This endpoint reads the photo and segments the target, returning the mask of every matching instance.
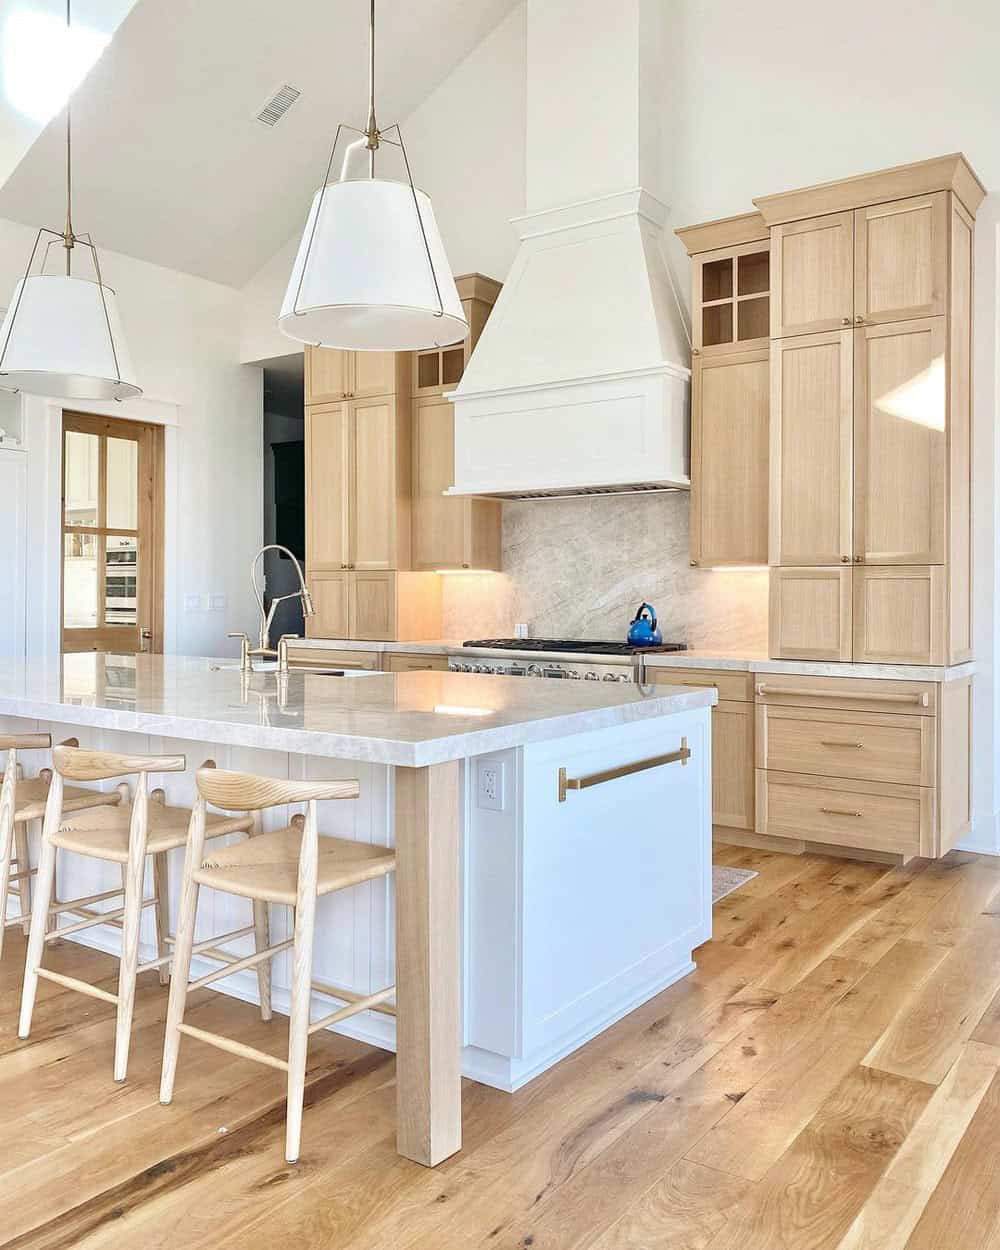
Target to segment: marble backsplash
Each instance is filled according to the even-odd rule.
[[[665,639],[686,641],[691,647],[724,650],[767,650],[767,571],[717,572],[692,569],[689,563],[689,496],[687,492],[504,503],[503,508],[503,574],[451,575],[445,578],[443,636],[461,638],[513,635],[514,622],[528,622],[533,636],[623,638],[641,600],[655,604]]]

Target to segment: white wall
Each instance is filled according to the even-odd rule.
[[[261,538],[262,440],[262,371],[239,363],[239,294],[235,290],[106,251],[101,257],[105,281],[117,290],[127,336],[144,397],[124,406],[106,406],[105,412],[168,424],[167,451],[166,651],[223,655],[232,648],[224,637],[228,629],[251,627],[255,610],[248,590],[247,569]],[[29,462],[29,547],[32,575],[28,603],[28,652],[58,649],[59,406],[26,397],[24,439]],[[0,219],[0,304],[6,303],[27,260],[35,232],[17,224]],[[205,607],[207,594],[224,595],[226,608],[209,613]],[[185,596],[198,595],[198,609],[185,611]],[[93,405],[66,405],[93,411]]]
[[[525,96],[524,46],[526,14],[522,3],[481,42],[401,126],[415,182],[430,195],[452,272],[459,274],[476,270],[503,281],[513,259],[516,241],[509,219],[524,212]],[[288,354],[302,348],[278,332],[276,321],[300,237],[299,230],[243,289],[241,361],[255,361]],[[390,149],[384,149],[385,177],[403,177]],[[309,205],[302,203],[302,225]]]

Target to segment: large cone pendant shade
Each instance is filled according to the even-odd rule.
[[[35,275],[20,280],[0,332],[0,387],[53,397],[99,400],[120,400],[140,395],[120,320],[116,295],[112,289],[78,277]]]
[[[301,342],[351,350],[410,351],[444,346],[466,338],[468,327],[428,195],[415,188],[398,124],[381,131],[376,123],[374,77],[375,4],[370,0],[369,51],[369,112],[366,130],[339,125],[323,181],[314,197],[278,319],[280,331]],[[398,149],[406,172],[406,182],[375,178],[375,156],[384,143]],[[368,154],[368,178],[345,180],[348,154],[363,144]],[[330,181],[341,130],[351,130],[360,137],[346,149],[340,181]]]

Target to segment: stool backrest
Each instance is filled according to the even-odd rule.
[[[299,781],[263,777],[204,766],[195,774],[199,795],[215,806],[229,811],[256,811],[271,807],[319,800],[354,799],[360,795],[360,783],[354,779],[331,781]]]
[[[0,751],[9,750],[20,750],[47,749],[51,747],[51,735],[46,733],[23,733],[21,734],[0,734]]]
[[[62,746],[57,746],[53,751],[53,763],[55,770],[61,777],[74,781],[93,781],[152,773],[182,771],[186,766],[185,756],[130,755]]]

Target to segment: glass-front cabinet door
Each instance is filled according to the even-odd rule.
[[[62,645],[64,651],[109,651],[123,653],[158,650],[162,647],[162,527],[160,519],[161,432],[158,427],[136,422],[66,412],[63,419],[62,531],[63,535],[62,590]]]

